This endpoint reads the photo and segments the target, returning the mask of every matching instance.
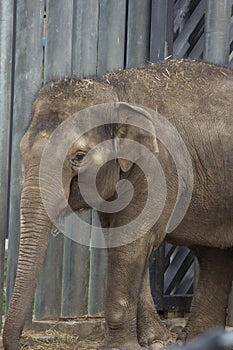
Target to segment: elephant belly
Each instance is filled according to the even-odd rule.
[[[175,245],[187,246],[190,247],[196,245],[219,248],[233,247],[233,214],[232,207],[233,209],[232,197],[231,199],[232,205],[227,208],[224,207],[206,208],[201,207],[197,208],[190,207],[185,217],[176,229],[166,235],[166,241]]]

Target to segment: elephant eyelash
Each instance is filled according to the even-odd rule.
[[[86,155],[86,152],[79,152],[74,156],[76,157],[74,157],[70,160],[71,166],[75,167],[80,166],[80,164],[83,160]]]

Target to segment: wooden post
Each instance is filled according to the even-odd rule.
[[[72,56],[72,73],[81,78],[95,76],[97,67],[97,55],[98,33],[99,4],[99,0],[75,0],[74,4],[73,31]]]
[[[10,163],[10,135],[12,111],[12,82],[13,78],[12,74],[13,64],[12,59],[13,55],[12,48],[13,50],[14,20],[14,0],[2,0],[0,6],[0,31],[0,107],[0,138],[1,142],[0,157],[0,228],[0,315],[2,315],[2,301],[4,281],[4,275],[5,239],[7,235],[8,205],[8,192]],[[0,329],[2,319],[0,316]]]
[[[150,57],[150,61],[155,62],[161,60],[170,55],[172,55],[173,45],[173,22],[174,0],[152,0],[151,23],[151,34]]]
[[[7,306],[9,303],[14,285],[18,256],[18,252],[20,232],[20,197],[23,181],[23,166],[19,148],[20,141],[31,119],[31,114],[32,104],[38,92],[41,85],[42,59],[42,38],[43,16],[44,0],[17,0],[16,30],[15,57],[13,112],[12,134],[11,157],[10,201],[9,234],[8,263],[7,282]]]
[[[45,59],[45,82],[52,80],[58,79],[62,77],[71,75],[72,40],[73,12],[73,0],[63,1],[65,0],[50,0],[47,2],[46,13],[46,36]]]
[[[229,64],[230,45],[229,38],[230,38],[231,18],[231,14],[232,0],[207,0],[206,4],[205,31],[204,59],[209,62],[220,64]]]
[[[127,45],[126,60],[126,68],[136,67],[148,63],[149,59],[150,36],[151,16],[151,0],[129,0],[128,7]]]
[[[97,72],[98,76],[100,76],[107,72],[115,71],[124,68],[125,54],[125,32],[126,22],[126,0],[100,0],[99,19],[99,30],[98,53],[98,61]]]

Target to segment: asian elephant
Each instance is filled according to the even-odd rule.
[[[169,60],[159,63],[108,74],[101,78],[77,80],[67,78],[46,84],[41,90],[33,106],[33,118],[20,146],[24,162],[25,178],[21,198],[21,235],[19,260],[15,286],[4,328],[3,338],[5,350],[18,350],[20,335],[31,306],[39,272],[42,266],[52,226],[61,213],[65,212],[68,205],[75,211],[91,206],[97,208],[109,251],[106,291],[106,306],[105,315],[108,331],[102,349],[135,349],[151,345],[155,340],[169,338],[169,333],[161,323],[154,308],[150,291],[148,266],[150,255],[164,239],[172,244],[188,246],[200,262],[200,279],[192,301],[191,313],[185,330],[187,340],[213,326],[224,326],[229,293],[231,288],[233,273],[233,211],[233,73],[230,69],[206,63],[182,60]],[[96,180],[96,192],[88,182]]]

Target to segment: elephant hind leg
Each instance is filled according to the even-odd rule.
[[[185,334],[184,338],[190,339],[210,328],[217,327],[225,327],[229,294],[231,289],[233,274],[233,252],[229,249],[221,249],[202,247],[193,247],[191,250],[197,258],[199,263],[200,269],[199,279],[197,287],[195,291],[191,307],[191,312],[190,317],[185,328]]]

